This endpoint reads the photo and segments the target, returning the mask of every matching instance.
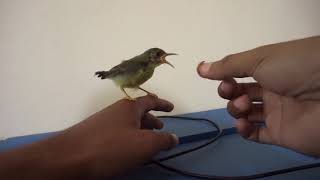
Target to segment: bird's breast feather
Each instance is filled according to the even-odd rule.
[[[125,87],[134,88],[139,86],[145,82],[152,77],[154,71],[152,70],[142,69],[140,69],[134,73],[128,73],[121,75],[116,76],[113,80],[118,86]]]

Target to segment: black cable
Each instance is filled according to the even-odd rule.
[[[165,169],[182,175],[194,177],[203,179],[222,180],[249,180],[261,178],[278,175],[297,171],[302,170],[309,169],[313,168],[320,167],[320,163],[315,163],[299,166],[288,168],[260,173],[251,175],[241,176],[220,176],[201,174],[195,173],[183,170],[178,169],[171,166],[165,165],[159,162],[155,161],[153,163],[158,166]]]
[[[194,151],[198,150],[207,146],[211,144],[217,140],[222,134],[222,131],[220,127],[214,122],[209,120],[210,119],[200,118],[194,118],[182,116],[157,116],[157,118],[172,118],[176,119],[191,120],[204,121],[209,123],[214,127],[215,127],[218,132],[217,135],[207,142],[198,146],[194,147],[184,151],[162,158],[156,160],[159,162],[159,161],[163,161],[175,158],[179,156],[181,156],[185,154],[190,153]]]
[[[186,176],[194,177],[203,179],[226,180],[246,180],[255,179],[284,174],[296,171],[320,167],[320,162],[288,168],[261,173],[243,176],[221,176],[202,174],[192,172],[183,170],[161,163],[163,161],[164,161],[178,157],[195,151],[205,147],[211,144],[221,137],[221,136],[223,132],[221,128],[214,122],[208,119],[204,118],[196,118],[181,116],[158,116],[158,118],[170,118],[174,119],[193,120],[209,122],[212,126],[216,128],[218,132],[217,135],[212,138],[212,139],[205,143],[190,149],[161,158],[156,160],[153,160],[145,165],[154,164],[164,169]]]

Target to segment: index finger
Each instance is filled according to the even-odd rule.
[[[146,96],[140,97],[136,99],[136,103],[139,108],[139,109],[141,112],[143,114],[149,111],[153,110],[158,111],[162,111],[169,112],[173,110],[174,106],[171,102],[161,99],[153,97],[153,96],[148,95]]]
[[[224,58],[221,60],[214,62],[210,63],[202,62],[199,64],[197,69],[200,76],[206,78],[216,80],[221,80],[235,77],[237,78],[248,77],[253,76],[254,73],[259,64],[263,61],[263,57],[260,50],[262,48],[258,48],[235,54],[229,55]]]

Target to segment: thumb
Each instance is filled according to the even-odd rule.
[[[148,148],[150,153],[152,154],[156,154],[160,151],[164,150],[168,150],[174,147],[179,144],[179,140],[177,136],[174,134],[164,132],[160,132],[149,130],[144,130],[145,132],[145,142],[149,148]]]
[[[254,73],[256,68],[263,60],[259,54],[258,52],[258,48],[248,51],[230,55],[227,56],[221,60],[214,62],[210,63],[202,62],[198,65],[198,74],[202,77],[215,80],[221,80],[235,77],[237,78],[248,77],[253,76]]]

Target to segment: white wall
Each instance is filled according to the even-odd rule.
[[[176,69],[164,65],[158,68],[154,77],[143,86],[147,89],[155,92],[161,97],[172,101],[176,107],[172,114],[197,111],[224,107],[226,102],[218,97],[216,90],[218,82],[211,82],[198,77],[195,70],[197,63],[204,59],[216,60],[228,54],[245,50],[261,45],[271,43],[320,34],[320,1],[314,0],[270,0],[266,1],[232,0],[152,0],[127,1],[113,0],[27,0],[0,0],[0,80],[1,84],[0,99],[0,138],[18,135],[43,132],[63,129],[83,119],[93,113],[123,97],[122,92],[110,81],[101,81],[92,76],[96,70],[108,69],[123,60],[138,54],[151,47],[160,47],[169,52],[177,52],[180,56],[170,58]],[[132,92],[137,96],[143,93]]]

